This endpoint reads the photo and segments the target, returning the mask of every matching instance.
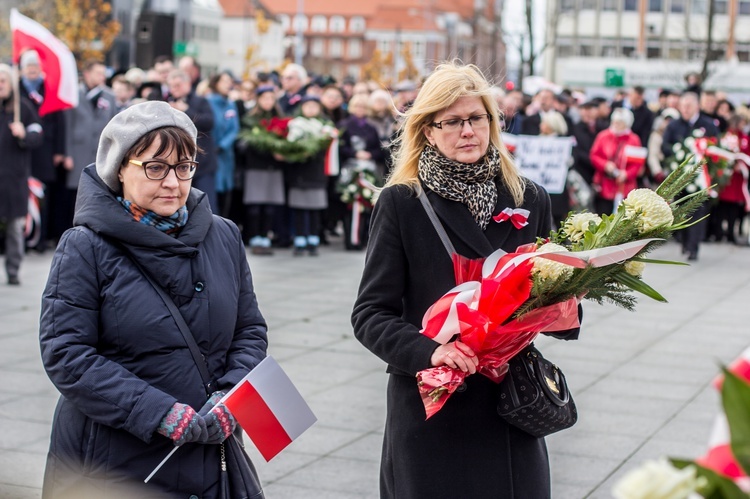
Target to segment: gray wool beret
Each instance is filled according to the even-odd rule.
[[[127,151],[145,134],[156,129],[166,127],[178,127],[187,132],[195,141],[197,137],[197,130],[191,119],[183,112],[172,108],[168,103],[160,101],[147,101],[127,108],[113,117],[102,131],[99,142],[96,160],[96,171],[100,178],[115,192],[121,192],[121,185],[118,178],[119,168]]]

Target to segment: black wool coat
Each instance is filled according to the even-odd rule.
[[[452,262],[417,197],[407,186],[392,186],[383,190],[374,208],[365,267],[352,318],[355,337],[388,364],[387,415],[381,464],[381,497],[404,499],[447,497],[486,498],[544,498],[550,495],[549,465],[545,442],[506,424],[496,413],[498,398],[497,385],[482,375],[468,376],[464,391],[455,392],[439,412],[426,421],[424,407],[418,392],[415,376],[418,371],[431,367],[430,357],[439,344],[419,333],[424,312],[441,296],[455,286]],[[499,247],[509,252],[539,236],[547,237],[551,226],[550,198],[544,189],[528,181],[522,208],[531,210],[527,226],[517,230],[511,223],[490,221],[486,231],[481,231],[464,204],[445,199],[428,190],[427,195],[458,253],[469,258],[486,257]],[[516,207],[510,195],[498,186],[499,196],[493,215],[508,207]]]
[[[74,497],[128,498],[177,497],[219,498],[220,461],[219,446],[190,443],[183,445],[145,487],[142,482],[173,447],[172,441],[155,432],[164,416],[176,401],[191,405],[197,412],[208,399],[199,370],[170,311],[133,260],[137,260],[174,301],[193,335],[218,390],[229,390],[266,356],[266,325],[258,307],[242,239],[235,225],[210,213],[206,195],[193,189],[187,203],[190,218],[176,239],[133,219],[99,178],[91,165],[82,172],[73,229],[66,231],[57,247],[43,297],[40,330],[41,355],[46,372],[61,394],[54,416],[43,491],[43,498]]]
[[[28,209],[28,198],[29,194],[28,179],[31,174],[32,150],[41,146],[43,139],[42,128],[39,123],[39,119],[32,106],[26,99],[22,98],[20,104],[20,118],[26,129],[26,135],[23,141],[12,135],[9,124],[13,122],[13,107],[12,100],[0,102],[0,167],[0,219],[12,219],[26,216]]]

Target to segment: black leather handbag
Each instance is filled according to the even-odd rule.
[[[565,376],[557,366],[545,358],[534,346],[530,345],[509,361],[509,371],[499,385],[500,399],[497,409],[500,416],[510,424],[536,437],[540,438],[573,426],[577,420],[577,412],[575,404],[569,392]]]

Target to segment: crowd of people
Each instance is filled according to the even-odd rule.
[[[26,248],[44,253],[71,225],[82,168],[93,162],[102,129],[118,113],[137,102],[159,100],[188,115],[198,130],[198,170],[192,184],[207,194],[212,211],[234,221],[241,229],[243,240],[255,255],[272,255],[276,248],[293,248],[293,255],[318,255],[318,246],[340,237],[347,250],[361,249],[367,244],[371,199],[356,207],[342,196],[342,182],[351,181],[351,170],[369,169],[376,185],[383,185],[390,171],[391,146],[398,137],[404,114],[416,97],[421,82],[403,81],[388,89],[349,77],[337,81],[330,76],[309,74],[304,67],[289,63],[281,71],[261,72],[242,80],[228,70],[205,77],[195,59],[187,56],[175,61],[165,56],[157,57],[150,69],[134,68],[111,75],[102,61],[92,60],[83,62],[77,108],[36,117],[32,111],[44,102],[44,75],[36,52],[25,52],[21,58],[20,94],[26,110],[24,138],[6,127],[0,147],[27,158],[18,162],[13,174],[7,169],[2,174],[0,216],[6,223],[6,267],[9,283],[17,284],[23,244],[21,219],[26,212],[26,177],[29,173],[44,184],[44,198],[40,200],[40,226]],[[585,209],[609,213],[619,197],[638,186],[655,186],[668,172],[664,165],[673,153],[673,147],[699,128],[707,137],[734,136],[737,152],[750,152],[747,110],[729,101],[725,95],[693,85],[683,91],[662,89],[657,102],[646,102],[644,89],[636,86],[609,99],[566,90],[558,92],[545,88],[532,95],[493,86],[505,133],[547,136],[571,136],[575,138],[566,193],[551,195],[554,221],[562,220],[570,209]],[[243,131],[271,118],[306,116],[326,121],[338,129],[338,170],[327,172],[322,154],[303,162],[291,162],[279,154],[258,150],[241,139]],[[704,239],[736,241],[746,210],[747,170],[738,162],[736,173],[709,208],[713,216],[684,237],[684,250],[689,259],[697,259],[698,245]],[[649,148],[645,165],[624,155],[625,146]],[[4,118],[10,124],[12,86],[2,93]],[[43,130],[37,140],[33,123]]]

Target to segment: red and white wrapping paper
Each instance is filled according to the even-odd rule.
[[[265,460],[269,461],[314,424],[317,419],[296,388],[278,363],[270,355],[260,363],[221,400],[256,446]]]
[[[529,299],[532,286],[532,258],[545,258],[580,268],[591,266],[598,267],[620,263],[633,257],[654,239],[645,239],[619,245],[581,252],[559,252],[537,253],[535,244],[522,245],[512,254],[499,249],[484,260],[480,272],[477,265],[471,265],[461,261],[462,257],[454,255],[454,270],[458,284],[434,303],[424,314],[421,333],[442,344],[448,343],[458,334],[460,341],[472,349],[479,359],[478,372],[496,382],[500,381],[507,371],[507,362],[534,340],[539,333],[569,330],[580,326],[578,315],[578,298],[571,298],[563,302],[535,309],[515,319],[511,319],[516,310]],[[468,374],[444,365],[417,372],[417,381],[428,419],[440,410],[450,396],[464,380]]]

